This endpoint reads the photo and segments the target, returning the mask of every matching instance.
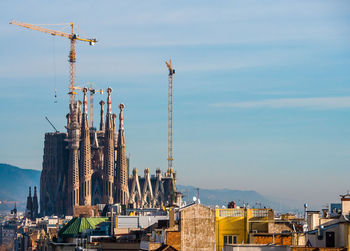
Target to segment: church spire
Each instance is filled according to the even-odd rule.
[[[69,123],[67,127],[68,131],[68,141],[69,155],[68,174],[69,172],[68,179],[68,202],[67,200],[68,205],[66,215],[73,215],[75,206],[79,205],[79,156],[78,149],[79,151],[80,130],[81,122],[79,114],[80,114],[80,102],[75,101],[75,102],[70,104]]]
[[[111,114],[112,113],[111,104],[111,96],[112,88],[107,88],[108,97],[107,98],[107,114]]]
[[[109,204],[113,204],[114,200],[113,199],[114,177],[114,133],[113,116],[111,106],[111,95],[112,89],[108,87],[107,91],[108,95],[107,100],[107,109],[105,129],[104,144],[104,165],[103,169],[104,175],[104,180],[103,191],[104,203]]]
[[[119,106],[120,111],[119,116],[119,127],[117,145],[117,165],[116,163],[117,170],[116,175],[117,173],[117,180],[116,191],[117,203],[119,203],[123,205],[127,204],[129,191],[128,193],[128,183],[127,166],[126,147],[125,143],[124,124],[124,118],[123,109],[125,108],[124,104],[121,103]]]
[[[82,120],[81,127],[81,135],[80,158],[80,166],[79,175],[80,173],[79,181],[80,201],[79,199],[81,205],[91,205],[91,148],[90,135],[88,118],[87,105],[87,93],[88,89],[84,87],[83,91],[84,95],[83,100],[83,112],[81,122]]]
[[[119,128],[120,130],[124,130],[124,119],[123,110],[125,106],[123,105],[125,104],[120,103],[122,104],[119,104],[120,111],[119,118]]]
[[[29,193],[27,199],[26,210],[25,214],[27,218],[32,219],[33,202],[32,200],[31,191],[31,187],[29,187]]]
[[[104,106],[105,102],[102,100],[99,102],[100,106],[100,130],[103,131],[105,130],[104,115]]]
[[[32,218],[35,219],[38,217],[38,201],[37,192],[37,188],[38,187],[34,186],[34,193],[32,201],[33,202],[32,211]]]

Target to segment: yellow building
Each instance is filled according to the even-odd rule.
[[[273,221],[274,217],[274,213],[272,209],[253,209],[235,208],[233,209],[216,209],[216,250],[221,250],[225,243],[229,244],[242,243],[249,243],[249,233],[267,233],[269,228],[269,221]]]

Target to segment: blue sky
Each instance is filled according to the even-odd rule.
[[[174,82],[174,161],[179,183],[207,188],[226,188],[258,191],[263,194],[284,199],[300,206],[307,201],[315,210],[329,202],[338,201],[338,195],[349,190],[350,136],[350,3],[346,1],[161,1],[26,1],[18,2],[3,0],[0,4],[0,85],[2,90],[0,94],[1,137],[0,161],[24,168],[41,169],[44,133],[52,130],[44,116],[48,116],[58,129],[63,132],[67,110],[68,62],[69,40],[18,27],[8,24],[10,20],[39,24],[76,22],[80,36],[97,37],[98,43],[93,47],[78,42],[77,81],[81,86],[92,80],[98,88],[113,87],[112,108],[116,113],[119,102],[125,103],[125,125],[128,151],[131,156],[131,166],[142,170],[147,167],[154,171],[158,167],[167,170],[167,70],[164,62],[171,57],[176,71]],[[57,87],[58,103],[54,103],[53,90]],[[100,97],[95,97],[96,114]],[[98,115],[94,121],[98,125]]]

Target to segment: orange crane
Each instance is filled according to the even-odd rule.
[[[170,60],[166,62],[169,71],[168,80],[168,171],[172,171],[173,167],[173,117],[173,76],[175,73],[175,69],[172,68],[171,58]]]
[[[15,21],[11,21],[10,24],[11,24],[23,27],[30,29],[39,31],[53,35],[55,35],[63,37],[70,39],[71,42],[70,47],[69,59],[70,65],[70,102],[73,103],[75,99],[75,94],[77,94],[73,91],[76,83],[76,54],[75,45],[77,40],[80,41],[89,42],[90,45],[94,45],[97,41],[95,38],[91,39],[87,38],[82,38],[75,34],[74,29],[74,24],[73,22],[69,23],[71,27],[71,33],[67,33],[60,31],[44,28],[36,25]]]

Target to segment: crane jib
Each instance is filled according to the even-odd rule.
[[[76,60],[75,41],[78,40],[82,41],[89,42],[90,45],[93,45],[98,41],[95,39],[80,38],[74,31],[74,22],[70,23],[71,27],[71,33],[67,33],[60,31],[55,30],[46,28],[31,24],[14,21],[11,21],[10,24],[11,24],[42,32],[57,36],[65,37],[71,40],[71,44],[69,56],[70,68],[70,87],[72,90],[75,85],[76,79],[76,68],[75,63],[76,65]],[[74,96],[75,94],[73,91],[69,92],[70,96],[70,103],[72,104],[74,101]]]

